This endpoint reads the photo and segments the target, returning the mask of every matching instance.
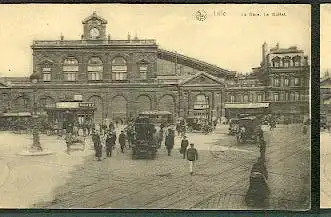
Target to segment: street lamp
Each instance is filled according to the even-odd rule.
[[[41,146],[39,132],[37,108],[36,95],[37,90],[38,86],[38,82],[40,78],[40,76],[38,73],[34,72],[33,73],[30,77],[30,79],[33,85],[33,106],[32,110],[33,124],[32,135],[33,133],[33,143],[31,147],[31,150],[34,151],[43,151],[42,147]]]

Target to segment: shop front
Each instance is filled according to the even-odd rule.
[[[49,122],[57,129],[68,129],[76,125],[78,128],[83,128],[86,126],[91,126],[94,122],[94,113],[96,109],[94,103],[88,102],[57,102],[54,106],[50,106],[46,107],[46,111],[48,116]]]

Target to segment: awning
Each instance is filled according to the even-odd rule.
[[[246,103],[244,104],[225,104],[225,108],[242,109],[248,109],[263,108],[267,108],[269,107],[269,103]]]
[[[20,112],[16,113],[3,113],[2,116],[11,117],[24,117],[31,116],[31,113],[29,112]]]

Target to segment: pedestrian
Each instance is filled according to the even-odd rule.
[[[92,139],[94,146],[95,151],[95,155],[99,162],[100,160],[101,162],[102,152],[102,148],[100,136],[95,129],[94,129],[92,133]]]
[[[111,157],[112,155],[113,144],[112,143],[112,135],[110,131],[108,131],[107,136],[105,141],[106,149],[106,155],[107,157]]]
[[[259,144],[260,153],[260,157],[261,157],[264,162],[265,160],[266,145],[266,143],[263,137],[260,137]]]
[[[71,132],[66,132],[65,141],[66,141],[67,149],[67,154],[70,155],[71,147],[71,146],[73,142],[73,138]]]
[[[268,172],[266,167],[265,162],[263,158],[259,157],[257,160],[257,162],[253,164],[252,168],[251,173],[256,172],[262,173],[264,175],[265,179],[268,179]]]
[[[116,145],[117,135],[116,137],[116,133],[117,132],[113,131],[111,133],[111,141],[110,141],[112,145],[113,150],[114,149]]]
[[[123,152],[124,154],[124,149],[126,141],[126,137],[123,130],[122,130],[119,136],[119,142],[122,154]]]
[[[197,159],[198,161],[198,153],[196,149],[195,147],[194,149],[194,145],[192,142],[190,145],[190,148],[186,150],[187,154],[187,159],[189,162],[189,164],[190,174],[193,175],[193,171],[194,163]]]
[[[168,134],[165,139],[165,144],[168,154],[169,157],[170,155],[174,145],[174,131],[172,129],[168,129]]]
[[[186,136],[184,136],[181,142],[181,146],[180,153],[183,154],[183,159],[185,159],[186,155],[187,148],[189,144],[189,143]]]

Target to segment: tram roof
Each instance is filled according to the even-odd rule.
[[[231,108],[242,109],[246,109],[263,108],[267,108],[269,107],[269,103],[247,103],[243,104],[225,104],[225,108]]]
[[[146,115],[171,115],[172,113],[168,111],[142,111],[144,112],[140,112],[139,114]]]

